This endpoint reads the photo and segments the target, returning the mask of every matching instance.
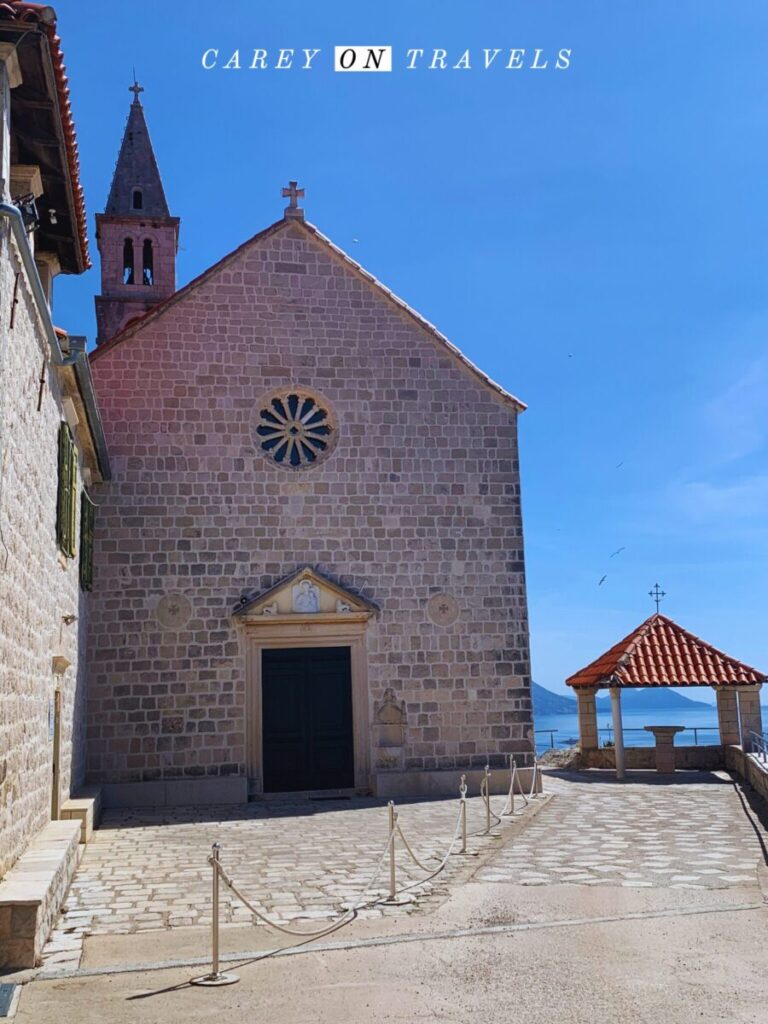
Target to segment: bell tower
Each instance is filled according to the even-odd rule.
[[[97,321],[97,345],[110,340],[132,319],[143,314],[176,291],[175,263],[178,244],[179,219],[170,215],[139,95],[144,89],[134,81],[130,89],[133,97],[105,211],[96,215],[97,240],[101,261],[101,294],[95,298]]]

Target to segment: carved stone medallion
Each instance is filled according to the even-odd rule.
[[[156,616],[161,625],[170,629],[177,629],[183,627],[191,617],[192,609],[191,603],[187,597],[179,593],[169,593],[162,597],[158,603],[156,610]]]
[[[452,595],[445,593],[441,593],[432,596],[429,600],[427,606],[428,615],[430,619],[434,624],[442,626],[448,626],[454,623],[459,615],[459,607],[457,601]]]

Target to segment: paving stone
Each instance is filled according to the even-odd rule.
[[[269,801],[234,807],[107,810],[83,856],[55,933],[55,938],[76,926],[75,953],[80,947],[83,934],[121,934],[158,929],[198,926],[210,923],[211,870],[206,861],[214,840],[222,844],[222,863],[256,908],[282,923],[297,919],[328,919],[347,906],[359,903],[364,890],[368,896],[385,893],[386,865],[372,886],[371,875],[386,842],[387,806],[377,800],[360,798],[349,801]],[[454,833],[458,803],[450,799],[406,803],[398,808],[400,823],[419,858],[430,865],[442,859]],[[223,887],[221,906],[222,924],[250,922],[251,912]],[[464,881],[478,866],[478,858],[451,857],[440,882]],[[408,912],[435,905],[449,890],[427,885],[416,888],[420,902],[408,905]],[[400,848],[397,855],[399,886],[414,882],[423,875]],[[468,831],[478,832],[484,823],[484,809],[479,797],[468,800]],[[490,840],[476,837],[469,841],[486,856],[496,850]],[[378,909],[367,917],[403,913],[401,907]],[[50,955],[62,952],[53,942]]]
[[[655,776],[633,783],[631,773],[626,783],[587,781],[585,776],[545,773],[545,787],[556,796],[525,831],[524,841],[507,845],[491,860],[479,879],[506,879],[524,884],[561,884],[620,885],[624,887],[668,887],[722,888],[731,885],[757,885],[754,866],[763,859],[759,841],[728,778],[705,773],[678,773],[673,784],[654,784]]]

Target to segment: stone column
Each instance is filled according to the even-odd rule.
[[[598,745],[597,718],[595,697],[598,691],[597,687],[588,687],[581,686],[574,687],[577,699],[580,745],[582,751],[593,750],[597,749]]]
[[[738,745],[740,741],[739,723],[736,688],[729,686],[713,686],[716,693],[720,741],[724,745]]]
[[[760,703],[760,695],[761,683],[749,686],[737,687],[738,695],[739,723],[741,735],[741,744],[745,752],[752,750],[753,744],[749,733],[753,732],[762,736],[762,723]]]
[[[617,780],[623,781],[625,777],[625,761],[624,752],[623,729],[621,710],[621,689],[615,686],[610,688],[610,693],[612,710],[615,750],[616,776]]]

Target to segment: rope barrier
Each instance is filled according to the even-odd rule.
[[[397,832],[403,843],[405,849],[413,861],[420,869],[428,872],[433,869],[422,863],[422,861],[416,855],[402,830],[401,826],[398,823],[397,828]],[[437,855],[430,855],[434,857]]]
[[[526,806],[535,799],[536,795],[535,791],[540,770],[536,756],[534,754],[534,759],[532,771],[532,779],[529,793],[527,795],[521,786],[521,793],[524,803]]]
[[[501,817],[512,816],[516,813],[515,808],[515,784],[517,776],[517,766],[516,761],[511,754],[509,759],[510,771],[510,785],[504,807],[501,812]]]
[[[415,852],[398,821],[398,816],[393,800],[388,803],[388,834],[387,841],[369,880],[356,901],[334,920],[320,928],[307,931],[290,928],[274,921],[252,903],[238,887],[220,861],[220,844],[214,843],[207,861],[212,868],[212,961],[210,974],[192,980],[193,984],[214,986],[231,984],[239,980],[236,975],[219,971],[219,880],[223,881],[226,886],[243,904],[257,920],[283,934],[308,940],[329,935],[352,922],[360,909],[388,902],[397,902],[397,897],[430,881],[444,870],[460,838],[461,842],[458,854],[467,854],[467,782],[464,773],[459,782],[460,805],[452,838],[444,855],[435,868],[430,868]],[[396,836],[402,841],[404,850],[418,868],[427,872],[426,876],[398,888],[396,876]],[[494,824],[503,824],[502,817],[492,810],[490,798],[490,768],[486,764],[480,790],[485,808],[486,826],[484,831],[472,833],[472,836],[490,836],[491,818],[495,819]],[[364,898],[366,893],[371,892],[387,857],[389,858],[389,889],[386,901],[380,896]],[[510,757],[511,769],[510,785],[502,815],[515,815],[514,799],[517,776],[517,763]],[[534,757],[533,776],[529,794],[521,793],[526,805],[533,800],[537,782],[538,765]],[[438,854],[431,854],[427,859],[438,859]]]
[[[486,827],[483,832],[473,833],[476,835],[485,835],[490,836],[492,826],[491,821],[491,817],[495,818],[494,824],[502,825],[502,821],[501,817],[492,811],[490,797],[490,774],[489,765],[486,764],[484,770],[484,776],[481,781],[480,794],[485,804],[486,818]],[[498,838],[498,835],[493,835],[492,838]]]
[[[424,878],[411,883],[398,890],[398,893],[402,893],[418,887],[430,881],[444,870],[459,836],[462,820],[462,813],[460,808],[455,827],[453,836],[446,853],[437,868]],[[428,870],[421,864],[422,870]]]
[[[291,929],[276,923],[268,917],[248,900],[235,884],[227,872],[219,862],[209,858],[209,863],[214,864],[214,870],[218,870],[225,884],[243,903],[250,910],[252,914],[266,925],[291,936],[303,938],[315,938],[330,934],[349,923],[356,915],[358,910],[369,904],[380,902],[380,896],[373,900],[359,900],[342,914],[337,921],[320,929],[308,931]],[[390,833],[387,843],[368,883],[361,891],[361,897],[371,889],[382,868],[384,861],[394,842],[395,828]]]
[[[516,761],[510,754],[510,784],[503,809],[498,814],[491,809],[491,813],[497,818],[497,824],[504,817],[511,817],[516,814],[515,803],[516,783],[518,783],[525,807],[537,797],[537,784],[540,778],[540,769],[537,759],[534,754],[534,760],[530,790],[527,794],[518,781],[518,770]],[[490,803],[490,793],[488,799]]]

